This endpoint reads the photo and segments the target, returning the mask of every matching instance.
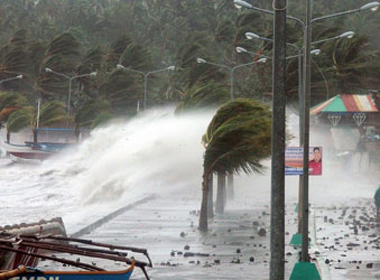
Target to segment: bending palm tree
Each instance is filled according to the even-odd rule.
[[[250,100],[237,99],[228,103],[219,109],[211,122],[203,139],[206,144],[206,149],[204,159],[204,167],[202,189],[202,200],[199,227],[201,231],[208,231],[207,208],[208,195],[209,191],[208,178],[212,172],[231,173],[238,173],[241,171],[248,174],[263,172],[263,167],[260,162],[262,159],[267,158],[270,154],[271,122],[271,114],[268,108],[256,101]]]
[[[25,107],[12,113],[9,117],[6,125],[7,133],[7,140],[9,143],[10,133],[18,132],[29,125],[33,132],[33,140],[36,144],[37,140],[37,120],[38,116],[35,108],[31,107]],[[39,126],[47,126],[59,124],[62,124],[71,119],[66,113],[65,104],[61,102],[55,101],[50,101],[43,104],[40,111],[39,120]]]

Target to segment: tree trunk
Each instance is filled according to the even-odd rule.
[[[37,134],[37,130],[35,129],[33,129],[33,142],[35,145],[38,141]]]
[[[227,180],[227,199],[231,201],[234,199],[234,180],[233,173],[228,173]]]
[[[10,132],[7,131],[6,136],[7,142],[10,143]]]
[[[202,198],[200,214],[199,225],[199,230],[204,232],[208,231],[208,206],[208,197],[209,189],[208,184],[209,174],[208,174],[205,169],[203,174],[202,191]]]
[[[213,207],[213,175],[212,171],[209,175],[208,188],[209,189],[208,194],[208,218],[213,218],[214,214]]]
[[[224,173],[218,172],[217,184],[218,184],[217,192],[216,209],[215,209],[217,214],[222,214],[224,213],[225,203],[225,194],[226,176]]]
[[[74,135],[75,133],[75,142],[78,143],[79,143],[80,135],[80,129],[77,125],[75,128]]]

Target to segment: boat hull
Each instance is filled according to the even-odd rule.
[[[16,159],[29,160],[43,160],[47,159],[53,155],[53,153],[51,152],[37,149],[33,149],[33,147],[25,145],[21,145],[11,144],[7,142],[3,142],[2,145],[3,147],[6,151],[12,158],[13,159],[18,160]]]
[[[131,275],[132,275],[133,269],[123,271],[103,271],[89,272],[85,271],[77,272],[63,272],[55,271],[39,273],[27,273],[11,278],[11,280],[126,280],[130,279]]]

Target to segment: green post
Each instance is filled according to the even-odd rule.
[[[316,267],[314,263],[306,262],[298,262],[293,269],[289,280],[321,280],[321,278]]]

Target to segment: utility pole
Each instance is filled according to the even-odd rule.
[[[287,0],[274,0],[273,4],[274,12],[274,50],[272,86],[273,93],[272,106],[272,137],[271,148],[272,152],[271,173],[271,225],[270,248],[270,280],[283,280],[285,276],[284,274],[285,254],[285,127],[286,91],[286,16]]]
[[[311,73],[311,58],[310,54],[311,44],[311,39],[312,29],[311,25],[312,5],[312,0],[307,1],[306,18],[306,23],[304,41],[305,50],[304,51],[304,77],[305,81],[304,85],[304,95],[303,130],[303,140],[304,144],[303,157],[303,192],[302,213],[303,211],[302,220],[302,249],[301,262],[309,262],[308,247],[308,240],[309,204],[309,157],[309,144],[310,108],[310,95]]]

